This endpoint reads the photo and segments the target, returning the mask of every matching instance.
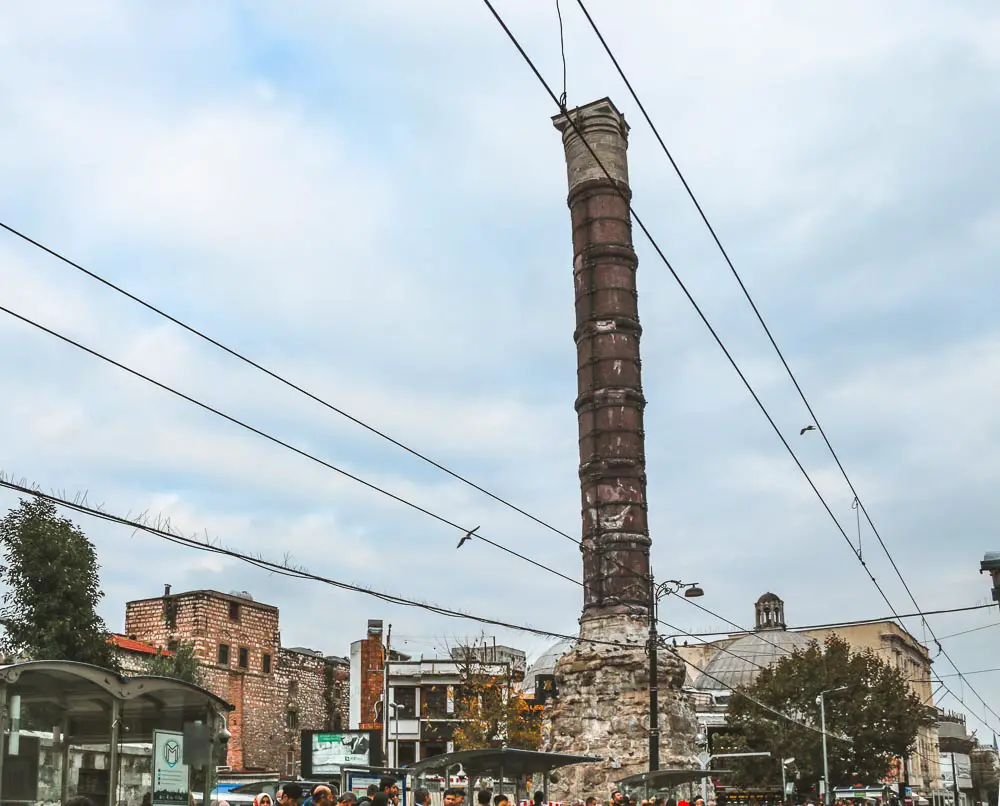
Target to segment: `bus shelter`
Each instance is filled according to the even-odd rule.
[[[95,666],[67,661],[36,661],[0,666],[0,719],[3,741],[0,756],[0,804],[39,802],[39,779],[57,783],[55,795],[64,803],[71,794],[87,795],[99,806],[117,806],[121,802],[119,780],[122,746],[153,745],[155,732],[170,732],[178,738],[164,749],[173,771],[205,767],[205,792],[211,792],[217,750],[228,738],[226,715],[233,707],[204,688],[172,679],[145,676],[125,677]],[[188,804],[189,782],[175,774],[172,788],[150,778],[150,795],[153,803]],[[71,749],[76,749],[82,760],[100,755],[103,763],[89,762],[71,765]],[[71,769],[78,769],[75,787],[71,781]],[[185,748],[184,736],[192,737]],[[41,737],[47,745],[43,752]]]
[[[541,774],[544,779],[543,787],[547,792],[550,772],[559,768],[576,764],[598,762],[602,760],[598,757],[504,748],[459,751],[432,757],[415,763],[407,768],[410,775],[419,779],[431,774],[442,774],[447,781],[452,770],[461,767],[468,779],[468,804],[475,803],[473,788],[475,779],[485,777],[497,778],[501,786],[508,777],[515,780],[515,803],[520,802],[520,781],[523,777]]]
[[[703,780],[707,778],[728,773],[728,770],[674,769],[663,769],[635,774],[622,779],[617,783],[625,793],[642,792],[642,797],[647,799],[665,792],[672,792],[677,786]]]

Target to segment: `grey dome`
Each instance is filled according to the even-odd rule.
[[[784,602],[773,593],[765,593],[755,604],[756,628],[753,633],[742,636],[714,655],[696,682],[696,688],[703,691],[724,691],[751,685],[763,667],[770,666],[782,657],[809,645],[809,639],[798,633],[787,631],[784,618]]]
[[[564,640],[554,644],[544,651],[534,663],[527,669],[521,690],[532,693],[535,689],[535,681],[536,675],[553,674],[557,663],[567,653],[574,648],[576,641],[572,640]]]

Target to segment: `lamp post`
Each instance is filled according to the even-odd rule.
[[[829,774],[827,744],[827,735],[825,717],[825,695],[831,693],[847,690],[848,686],[842,686],[833,689],[821,691],[816,700],[820,706],[822,741],[823,763],[824,772],[823,787],[824,805],[828,806],[830,802],[829,789]]]
[[[649,660],[649,772],[659,770],[659,753],[660,733],[658,725],[658,662],[657,649],[660,641],[657,629],[658,613],[658,603],[665,596],[684,589],[684,596],[690,598],[701,597],[705,592],[695,583],[685,583],[678,580],[667,580],[655,585],[651,572],[649,578],[650,599],[649,604],[649,627],[647,649]]]

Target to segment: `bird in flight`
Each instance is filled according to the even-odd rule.
[[[479,526],[477,526],[465,534],[460,540],[456,548],[460,548],[469,540],[473,537],[475,532],[478,530]]]
[[[805,434],[807,432],[816,430],[816,426],[814,425],[809,425],[805,427],[803,427],[800,431],[800,436]]]

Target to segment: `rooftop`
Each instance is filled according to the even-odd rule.
[[[108,642],[123,651],[139,654],[158,655],[163,655],[168,656],[174,654],[173,653],[158,647],[134,639],[128,636],[119,634],[113,634],[108,638]]]
[[[199,598],[216,599],[236,603],[248,607],[278,613],[278,607],[254,600],[242,594],[228,593],[207,589],[177,592],[166,591],[158,596],[134,600],[127,602],[126,606],[145,602],[158,601],[168,598],[172,599]]]

